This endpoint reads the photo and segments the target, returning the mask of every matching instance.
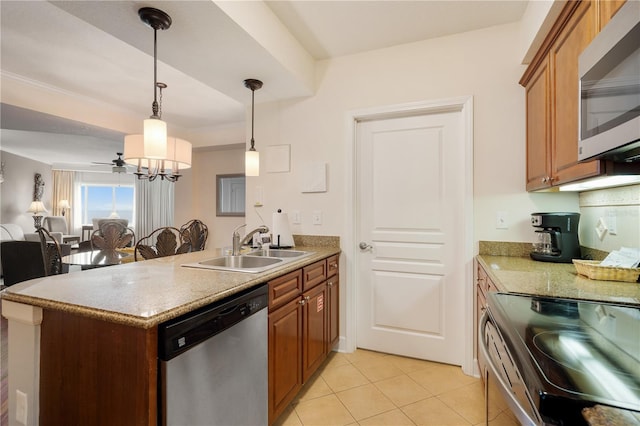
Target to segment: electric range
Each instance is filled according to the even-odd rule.
[[[514,412],[523,409],[520,421],[524,424],[577,425],[586,424],[581,412],[582,408],[600,404],[640,413],[640,307],[579,300],[557,299],[507,293],[490,293],[487,298],[488,308],[480,329],[485,363],[492,365],[492,370],[503,388],[505,396],[512,399]]]

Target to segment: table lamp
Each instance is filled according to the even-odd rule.
[[[44,213],[48,212],[41,201],[32,201],[29,208],[27,212],[33,214],[34,224],[36,230],[42,227],[42,219],[43,215],[40,213]]]

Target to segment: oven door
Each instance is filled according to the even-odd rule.
[[[478,334],[479,338],[479,364],[485,387],[485,424],[489,425],[490,413],[489,407],[508,407],[519,422],[524,426],[545,425],[530,398],[520,374],[516,368],[510,355],[498,330],[492,322],[487,309],[481,317]]]

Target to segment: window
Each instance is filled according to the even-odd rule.
[[[122,219],[128,219],[130,224],[134,223],[134,186],[88,185],[81,185],[82,223],[91,223],[93,218],[106,218],[115,213]]]

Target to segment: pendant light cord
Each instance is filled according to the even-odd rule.
[[[157,29],[154,28],[154,83],[153,81],[154,89],[154,99],[152,105],[152,114],[153,112],[152,118],[159,118],[158,113],[157,90]]]
[[[256,90],[252,89],[252,107],[251,126],[251,145],[250,150],[255,150],[254,143],[255,143],[254,138],[254,101],[255,91]]]

